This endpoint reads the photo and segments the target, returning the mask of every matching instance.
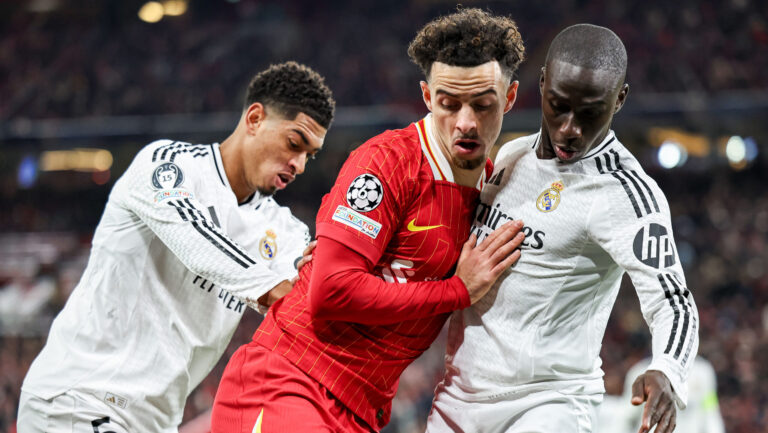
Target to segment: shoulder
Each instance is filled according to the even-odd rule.
[[[656,214],[669,214],[669,209],[663,192],[653,178],[648,175],[637,160],[618,140],[615,140],[589,158],[584,160],[585,168],[594,178],[595,184],[600,191],[602,197],[614,197],[616,200],[610,201],[611,205],[626,208],[628,213],[634,214],[638,219]],[[609,200],[604,201],[607,205]]]
[[[195,163],[213,155],[212,144],[193,144],[185,142],[164,139],[155,141],[147,145],[141,150],[140,154],[143,154],[145,160],[149,158],[148,162],[156,164],[171,163],[179,163],[184,164]]]
[[[505,163],[519,158],[534,147],[539,137],[539,133],[521,137],[520,137],[503,144],[497,153],[495,165],[498,167]]]
[[[373,173],[385,179],[406,179],[416,177],[422,165],[422,151],[416,128],[413,124],[406,128],[395,130],[388,130],[368,140],[352,152],[348,160],[355,171],[363,171]]]
[[[290,232],[299,234],[303,237],[304,233],[308,233],[309,229],[307,225],[299,219],[293,215],[289,207],[279,205],[273,197],[268,197],[260,203],[252,207],[252,212],[260,213],[267,219],[275,224],[279,225],[285,230]]]

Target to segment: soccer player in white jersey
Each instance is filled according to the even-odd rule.
[[[716,376],[715,371],[711,363],[699,355],[694,360],[688,381],[689,387],[689,397],[687,407],[678,413],[676,433],[725,433],[724,421],[720,413],[717,392]],[[629,407],[628,409],[618,412],[621,418],[616,420],[622,424],[615,426],[633,432],[641,422],[642,410],[637,407]],[[635,379],[647,369],[651,359],[644,359],[632,366],[627,373],[622,400],[627,401],[632,397],[632,386]],[[613,432],[614,426],[601,426],[602,431]]]
[[[249,85],[243,112],[234,132],[220,144],[195,145],[169,140],[155,141],[142,149],[114,187],[94,236],[90,258],[84,274],[52,326],[46,345],[33,363],[23,383],[17,426],[19,432],[176,432],[187,396],[213,368],[228,344],[246,306],[263,309],[290,290],[296,271],[295,263],[309,240],[307,227],[269,197],[304,171],[306,160],[320,150],[336,104],[322,77],[304,65],[289,62],[275,65],[256,75]]]
[[[632,404],[645,403],[640,433],[658,424],[657,433],[670,433],[675,426],[676,406],[683,408],[687,399],[686,378],[697,352],[698,314],[685,280],[672,236],[669,207],[662,191],[618,140],[609,125],[627,98],[628,86],[625,82],[627,55],[621,40],[607,28],[583,24],[567,28],[552,41],[539,83],[542,99],[542,126],[539,133],[506,143],[497,156],[494,172],[481,195],[473,230],[482,239],[508,219],[522,219],[526,236],[520,261],[499,279],[489,293],[475,305],[453,314],[449,327],[445,378],[437,388],[427,432],[505,432],[576,433],[597,431],[596,412],[604,391],[599,353],[604,332],[623,275],[626,271],[634,283],[645,319],[651,328],[653,358],[647,370],[633,383]]]

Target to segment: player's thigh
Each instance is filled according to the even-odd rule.
[[[17,432],[23,433],[127,433],[125,426],[108,411],[85,399],[70,393],[66,393],[55,397],[50,400],[45,400],[22,392],[17,422]]]
[[[232,358],[222,379],[212,414],[212,433],[234,432],[249,433],[254,432],[275,433],[316,432],[320,433],[365,432],[370,431],[350,411],[337,400],[320,384],[308,376],[283,357],[255,344],[250,344],[240,348]]]
[[[599,404],[602,400],[602,395],[567,395],[555,391],[551,391],[535,396],[539,399],[512,421],[504,433],[549,433],[553,432],[566,433],[591,433],[595,431]]]

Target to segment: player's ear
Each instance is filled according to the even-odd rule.
[[[266,111],[264,105],[258,102],[255,102],[249,106],[246,110],[245,115],[245,122],[246,128],[248,132],[252,132],[256,130],[259,126],[266,116]]]
[[[615,106],[614,110],[614,114],[616,114],[623,106],[626,101],[627,96],[629,88],[629,84],[625,83],[619,92]]]
[[[420,85],[424,102],[430,112],[432,111],[432,106],[431,95],[428,83],[425,81],[420,81]]]
[[[506,97],[506,101],[504,109],[504,113],[507,113],[511,109],[514,104],[516,100],[517,93],[519,82],[515,79],[510,85],[507,91]]]
[[[545,80],[546,67],[545,66],[541,68],[541,72],[539,82],[539,86],[540,94],[543,95],[544,80]]]

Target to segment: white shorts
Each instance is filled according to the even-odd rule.
[[[114,414],[107,405],[88,395],[70,391],[48,400],[42,399],[23,391],[21,392],[17,422],[17,433],[129,433],[125,423]]]
[[[597,418],[598,408],[603,399],[603,394],[573,395],[553,390],[531,392],[511,393],[486,400],[476,401],[464,401],[449,392],[440,384],[437,389],[428,421],[426,433],[554,433],[590,433],[597,430]]]

